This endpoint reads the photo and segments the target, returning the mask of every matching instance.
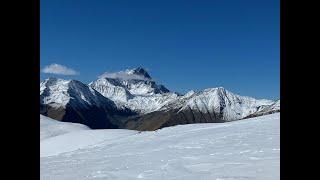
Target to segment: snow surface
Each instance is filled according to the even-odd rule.
[[[180,125],[149,132],[141,132],[126,130],[87,130],[68,133],[41,141],[41,179],[45,180],[86,179],[150,179],[154,180],[161,179],[170,179],[191,180],[198,179],[221,180],[237,180],[252,179],[271,180],[280,179],[280,113],[274,114],[225,123],[215,123]],[[81,147],[68,149],[64,147],[81,145]],[[48,149],[56,149],[55,153],[51,153]]]
[[[48,138],[40,142],[40,157],[51,156],[56,155],[67,152],[73,151],[95,145],[108,140],[112,140],[128,136],[129,135],[139,133],[135,131],[129,131],[131,130],[126,131],[115,129],[111,129],[109,130],[83,130],[75,131],[58,136],[52,137],[53,138]]]
[[[68,133],[75,131],[83,130],[87,130],[90,129],[90,128],[84,125],[76,123],[62,122],[58,121],[42,115],[40,113],[40,141],[53,137]]]

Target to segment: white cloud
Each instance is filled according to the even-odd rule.
[[[113,73],[111,73],[107,72],[99,76],[99,78],[109,78],[114,79],[131,80],[145,80],[149,81],[152,80],[141,75],[133,74],[127,70],[128,71],[121,71]]]
[[[44,73],[56,74],[63,75],[77,75],[80,73],[72,69],[62,65],[56,64],[52,64],[50,65],[49,65],[43,68],[42,71]]]

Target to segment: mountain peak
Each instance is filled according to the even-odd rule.
[[[41,86],[46,87],[53,86],[57,84],[68,84],[69,82],[69,80],[66,80],[53,77],[50,77],[40,82],[40,88]]]
[[[127,81],[128,80],[137,80],[152,81],[152,79],[151,77],[145,69],[141,67],[137,67],[139,68],[130,69],[124,70],[126,71],[110,72],[106,72],[103,74],[99,76],[99,78],[118,79]]]
[[[205,89],[202,91],[200,92],[216,92],[214,91],[219,92],[226,92],[227,90],[223,87],[216,87],[214,88],[209,88]]]
[[[49,83],[53,83],[58,81],[58,78],[52,77],[50,77],[46,79],[41,82]]]
[[[148,73],[146,69],[142,67],[136,67],[138,68],[131,69],[127,69],[125,72],[128,74],[132,74],[144,77],[144,78],[151,79],[151,77]]]

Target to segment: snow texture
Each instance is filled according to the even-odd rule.
[[[60,122],[58,121],[42,115],[40,113],[40,141],[53,137],[68,133],[75,131],[83,130],[87,130],[90,129],[90,128],[84,125],[76,123]]]
[[[221,180],[249,180],[253,179],[264,180],[271,180],[280,179],[280,113],[224,123],[213,123],[180,125],[149,132],[141,132],[126,130],[89,130],[75,131],[41,141],[41,180],[58,180],[116,179],[124,180],[137,179],[165,179],[192,180],[196,179]]]

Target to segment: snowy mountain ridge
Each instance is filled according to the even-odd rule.
[[[262,99],[258,100],[250,97],[237,95],[228,91],[222,87],[216,88],[209,88],[194,94],[187,102],[182,108],[182,110],[188,108],[194,109],[198,109],[202,112],[207,112],[211,113],[214,111],[218,113],[223,114],[223,117],[227,120],[233,120],[242,118],[247,116],[252,113],[256,112],[259,107],[273,104],[274,102],[270,100]]]
[[[40,103],[44,114],[55,119],[63,119],[61,115],[67,113],[67,116],[63,116],[66,121],[82,123],[75,120],[79,118],[91,128],[95,128],[102,123],[104,118],[109,119],[113,127],[144,130],[152,130],[174,125],[181,124],[213,122],[223,122],[236,120],[258,115],[268,114],[280,111],[280,103],[271,100],[261,99],[255,99],[250,97],[237,95],[221,87],[205,89],[197,92],[191,91],[183,95],[168,90],[165,86],[157,84],[145,69],[141,67],[113,73],[104,73],[96,80],[87,85],[75,80],[65,80],[54,78],[50,78],[40,83]],[[100,122],[93,127],[89,122],[96,118],[96,113],[100,114],[99,116]],[[106,123],[103,127],[107,127]]]
[[[114,73],[105,73],[99,77],[96,81],[89,83],[89,86],[101,93],[104,96],[112,100],[116,103],[118,107],[126,107],[133,110],[143,113],[151,112],[157,110],[161,107],[167,102],[174,99],[178,95],[175,93],[171,93],[165,86],[156,84],[146,70],[140,67],[133,69],[127,69],[127,70]]]
[[[139,68],[130,69],[126,69],[126,70],[113,73],[106,72],[99,76],[99,78],[108,78],[113,79],[130,80],[140,80],[151,81],[152,79],[151,77],[145,69],[141,67],[137,67]]]
[[[226,90],[222,87],[214,88],[209,88],[199,92],[190,91],[184,95],[180,95],[170,91],[162,85],[157,85],[145,69],[139,67],[135,69],[127,70],[101,76],[98,80],[91,82],[89,86],[101,93],[104,96],[111,99],[120,107],[126,107],[143,114],[149,113],[155,111],[171,108],[178,108],[184,106],[184,108],[190,108],[194,109],[199,106],[201,111],[207,111],[209,106],[209,111],[212,111],[212,107],[218,108],[230,107],[234,113],[230,115],[233,119],[242,118],[256,111],[257,111],[260,106],[272,105],[273,101],[263,99],[257,100],[253,98],[236,95]],[[138,75],[139,79],[131,75]],[[174,103],[177,107],[172,107]]]
[[[76,80],[66,80],[54,78],[49,78],[40,83],[40,104],[48,104],[65,107],[71,100],[76,100],[78,104],[76,105],[85,107],[89,105],[94,105],[98,107],[106,106],[107,105],[111,106],[115,103],[104,97],[98,92],[92,88]]]
[[[40,114],[44,115],[57,120],[69,122],[80,123],[88,126],[91,128],[113,128],[118,127],[119,119],[135,114],[126,108],[119,109],[113,101],[105,97],[95,90],[89,86],[79,81],[75,80],[66,80],[54,78],[49,78],[44,81],[40,83]]]

